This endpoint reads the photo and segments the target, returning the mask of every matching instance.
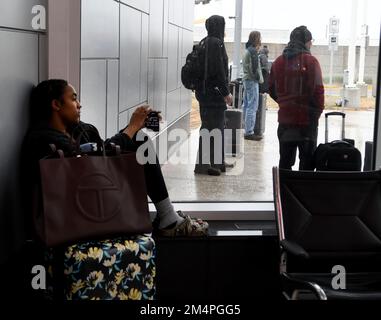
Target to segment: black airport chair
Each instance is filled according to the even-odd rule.
[[[348,300],[381,300],[381,171],[369,172],[318,172],[292,171],[273,168],[274,199],[280,244],[280,272],[283,288],[283,295],[288,299],[312,299],[329,300],[333,299]]]

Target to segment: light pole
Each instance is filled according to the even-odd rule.
[[[243,0],[236,0],[235,19],[234,45],[233,65],[232,68],[232,79],[230,80],[234,80],[238,78],[240,69],[241,53],[242,31],[242,26],[243,4]]]
[[[360,90],[355,84],[356,55],[356,51],[357,31],[358,0],[352,0],[351,26],[350,31],[349,49],[348,56],[348,82],[344,90],[344,97],[343,106],[352,107],[358,109],[361,103]]]
[[[367,84],[364,82],[365,66],[366,50],[368,45],[369,37],[368,33],[367,16],[368,2],[367,0],[363,0],[363,14],[361,30],[361,44],[360,51],[359,72],[359,77],[357,85],[360,89],[362,98],[367,96]]]
[[[351,17],[350,40],[348,58],[348,66],[349,74],[348,83],[348,87],[354,87],[355,85],[354,81],[355,77],[356,59],[356,48],[357,32],[357,28],[358,0],[352,0],[352,10]]]

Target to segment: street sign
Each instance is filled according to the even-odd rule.
[[[329,33],[332,34],[338,34],[339,32],[339,26],[340,20],[338,18],[334,17],[332,17],[331,19],[330,17],[329,29]]]
[[[336,34],[330,34],[329,37],[329,50],[332,51],[337,51],[338,49],[338,40],[339,42],[338,35]]]

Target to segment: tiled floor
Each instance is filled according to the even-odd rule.
[[[249,141],[244,141],[244,152],[239,158],[228,158],[227,162],[236,161],[236,167],[225,174],[218,177],[195,175],[193,171],[198,147],[198,130],[193,130],[189,139],[183,146],[179,154],[175,154],[168,164],[163,165],[163,171],[172,201],[272,201],[273,197],[272,182],[272,167],[277,165],[279,160],[277,134],[277,111],[269,110],[267,114],[265,138],[261,142]],[[355,139],[357,145],[364,157],[365,141],[373,141],[374,111],[347,111],[346,137]],[[341,119],[334,117],[330,123],[330,140],[340,138],[341,128]],[[324,117],[320,119],[319,136],[319,143],[324,141]],[[189,158],[193,163],[183,164],[171,164],[174,157],[183,160]]]

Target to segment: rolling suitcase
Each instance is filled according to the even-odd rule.
[[[317,171],[361,171],[362,161],[361,154],[359,150],[354,147],[354,140],[348,139],[345,138],[345,114],[340,112],[325,113],[325,143],[319,145],[315,152],[314,156],[315,166]],[[342,116],[342,139],[328,143],[328,118],[331,116]]]
[[[364,166],[363,171],[371,171],[373,168],[373,158],[372,160],[373,154],[373,142],[369,141],[367,141],[365,145],[365,153]]]
[[[236,109],[227,109],[225,112],[225,151],[226,155],[236,156],[242,153],[242,146],[241,144],[243,132],[242,127],[242,119],[243,115],[242,110]]]
[[[266,112],[267,97],[266,94],[260,94],[259,97],[259,104],[258,109],[256,115],[256,121],[254,130],[254,134],[258,136],[263,136],[264,132],[265,132]]]
[[[156,270],[155,263],[156,249],[154,240],[148,235],[135,235],[137,236],[122,237],[100,241],[91,241],[81,243],[57,250],[48,250],[46,259],[50,272],[49,279],[53,286],[50,290],[56,298],[61,296],[65,300],[154,300],[156,290]]]
[[[242,108],[243,100],[243,83],[241,80],[237,79],[238,80],[232,81],[229,85],[229,90],[233,97],[233,107],[237,109],[241,109]]]

